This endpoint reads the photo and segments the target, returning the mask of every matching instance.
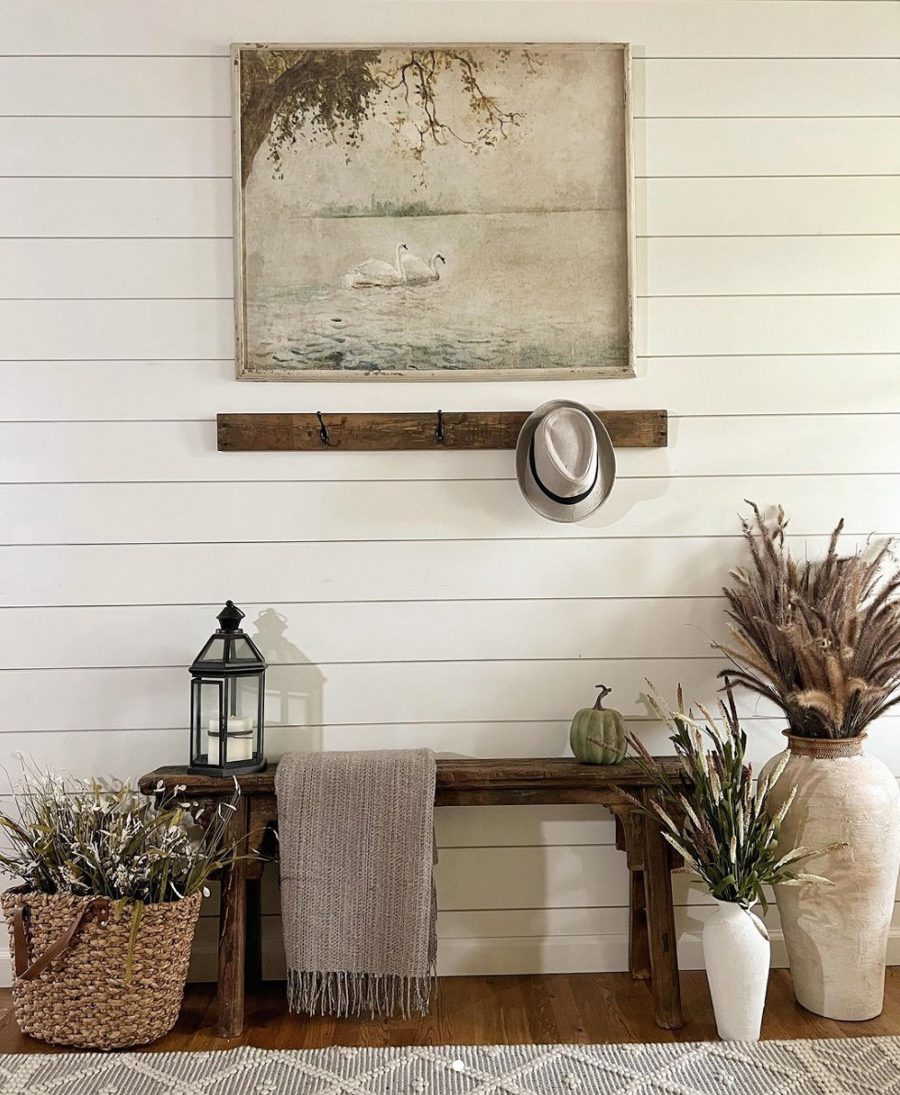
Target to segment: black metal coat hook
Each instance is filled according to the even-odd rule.
[[[444,435],[443,420],[443,412],[439,409],[437,413],[437,422],[434,436],[436,443],[443,444],[445,439]]]
[[[323,445],[328,446],[329,444],[329,434],[324,422],[321,411],[317,411],[316,413],[320,426],[319,434]]]

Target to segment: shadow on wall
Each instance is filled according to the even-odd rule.
[[[265,708],[265,751],[269,760],[276,760],[285,752],[293,751],[310,752],[321,751],[324,746],[324,673],[288,637],[289,619],[271,607],[262,611],[254,622],[252,640],[259,648],[267,662]]]

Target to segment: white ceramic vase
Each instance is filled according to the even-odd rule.
[[[718,1034],[725,1041],[755,1041],[759,1038],[769,974],[770,944],[762,922],[752,911],[746,911],[734,902],[716,901],[716,909],[705,923],[702,936],[704,958]]]
[[[834,886],[776,887],[776,895],[797,1001],[810,1011],[837,1020],[867,1020],[882,1012],[886,954],[900,860],[900,796],[895,778],[881,761],[861,753],[864,735],[851,739],[808,739],[788,735],[790,756],[785,771],[770,795],[770,810],[776,811],[796,784],[798,792],[781,828],[779,852],[800,846],[815,848],[846,840],[846,847],[803,862],[799,869],[829,878]],[[761,773],[761,779],[780,758],[774,756]]]

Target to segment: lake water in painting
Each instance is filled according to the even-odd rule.
[[[247,253],[246,343],[248,372],[323,370],[390,373],[397,370],[445,371],[606,367],[621,366],[627,357],[627,297],[624,284],[617,295],[608,291],[622,265],[623,231],[620,212],[596,211],[464,214],[404,217],[284,217],[278,239]],[[438,282],[384,288],[347,288],[342,277],[367,258],[393,263],[399,242],[407,243],[409,253],[426,261],[437,251],[446,257]]]

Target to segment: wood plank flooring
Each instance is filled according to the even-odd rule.
[[[206,1050],[245,1044],[266,1048],[315,1048],[334,1044],[356,1046],[519,1043],[587,1043],[709,1040],[715,1038],[715,1027],[704,972],[686,972],[681,979],[686,1021],[681,1031],[664,1032],[654,1025],[648,987],[625,974],[442,978],[432,1014],[422,1019],[385,1021],[317,1019],[309,1020],[286,1014],[284,984],[268,983],[248,994],[244,1036],[224,1042],[215,1035],[214,985],[189,986],[181,1017],[173,1033],[149,1047],[155,1050]],[[884,1011],[879,1018],[863,1023],[838,1023],[806,1013],[794,1000],[788,971],[778,969],[771,974],[763,1033],[766,1039],[829,1038],[900,1034],[900,966],[888,971]],[[0,990],[0,1052],[53,1052],[52,1048],[21,1035],[16,1027],[9,990]]]

